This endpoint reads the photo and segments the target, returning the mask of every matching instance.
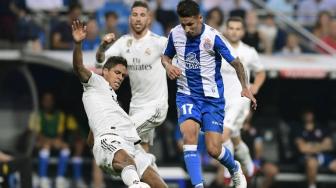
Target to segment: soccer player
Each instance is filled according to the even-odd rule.
[[[130,34],[124,35],[109,48],[105,51],[108,45],[112,42],[114,38],[113,34],[107,34],[103,39],[103,41],[97,53],[97,61],[103,63],[105,59],[105,56],[122,56],[129,62],[128,67],[132,97],[130,107],[129,114],[137,129],[137,131],[141,138],[142,145],[148,153],[149,145],[153,145],[154,133],[154,128],[160,125],[166,118],[168,107],[168,93],[166,75],[165,71],[160,62],[161,54],[167,41],[166,37],[161,37],[153,33],[149,30],[150,22],[150,12],[148,6],[145,2],[135,1],[131,9],[131,15],[129,16]]]
[[[232,143],[235,149],[235,154],[238,159],[246,169],[249,177],[253,176],[254,170],[254,166],[248,148],[241,138],[240,131],[244,122],[250,111],[250,100],[247,99],[240,96],[241,86],[235,72],[235,69],[231,66],[223,63],[221,70],[224,83],[224,96],[226,100],[225,109],[223,140],[225,146],[233,152]],[[249,79],[249,74],[252,70],[255,74],[255,78],[250,87],[252,94],[257,94],[265,79],[265,73],[264,68],[259,59],[259,57],[255,49],[243,43],[241,40],[244,35],[244,21],[239,17],[232,17],[227,20],[225,36],[232,47],[233,52],[238,56],[244,66],[248,76],[247,79]],[[227,172],[225,177],[229,176]]]
[[[240,95],[250,98],[253,102],[253,107],[256,108],[256,101],[247,86],[247,82],[243,66],[238,58],[234,58],[222,38],[219,32],[207,25],[203,23],[203,19],[200,13],[199,5],[195,2],[191,0],[184,0],[179,3],[177,8],[180,24],[172,29],[169,36],[167,45],[161,60],[170,79],[177,79],[177,84],[178,90],[176,96],[176,102],[178,110],[178,121],[183,137],[184,160],[193,185],[196,187],[203,187],[203,183],[200,160],[197,151],[197,145],[198,135],[201,127],[205,134],[205,142],[208,153],[229,169],[236,187],[241,188],[246,187],[246,180],[241,170],[239,162],[234,161],[230,151],[222,146],[222,141],[221,136],[223,131],[224,107],[223,81],[220,72],[222,61],[222,57],[235,69],[243,89]],[[172,65],[172,58],[177,55],[177,60],[176,65]]]
[[[123,181],[128,187],[138,183],[141,188],[149,187],[147,184],[140,182],[140,178],[152,187],[167,187],[159,175],[151,166],[151,160],[147,153],[138,144],[140,139],[132,122],[127,113],[126,114],[118,104],[115,92],[119,87],[127,74],[127,62],[124,58],[115,56],[108,59],[103,68],[102,72],[102,76],[95,74],[84,67],[81,47],[82,43],[86,36],[86,27],[79,20],[75,20],[72,25],[72,33],[75,44],[73,55],[73,68],[75,73],[79,78],[82,83],[84,88],[83,97],[83,103],[88,118],[91,131],[89,135],[90,140],[94,142],[92,151],[97,164],[105,172],[109,174],[116,174],[120,175]]]

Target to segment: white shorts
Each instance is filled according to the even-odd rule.
[[[95,142],[93,148],[93,154],[97,165],[106,173],[110,175],[121,175],[113,169],[112,162],[114,158],[115,153],[121,149],[125,150],[132,158],[133,156],[136,166],[137,172],[140,178],[141,178],[145,170],[152,164],[152,160],[149,155],[145,152],[139,144],[136,145],[132,142],[126,140],[119,136],[110,134],[106,134],[95,139]]]
[[[240,135],[240,131],[242,127],[244,122],[248,115],[250,110],[250,100],[245,98],[241,98],[241,99],[233,101],[228,101],[228,102],[225,107],[224,126],[224,128],[229,128],[232,132],[231,137],[236,137]]]
[[[131,119],[134,123],[136,127],[138,133],[142,141],[142,142],[146,143],[153,144],[154,136],[154,128],[162,124],[166,117],[168,109],[168,105],[156,105],[152,106],[132,107],[130,107],[129,114]]]

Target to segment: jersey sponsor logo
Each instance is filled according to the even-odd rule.
[[[128,64],[128,70],[138,71],[141,70],[139,71],[144,71],[151,70],[152,69],[152,65],[148,64],[139,64],[141,63],[141,59],[137,58],[133,58],[132,61],[133,64]]]
[[[189,52],[186,56],[186,60],[185,58],[186,64],[186,69],[200,69],[200,64],[196,57],[196,54],[192,52]]]

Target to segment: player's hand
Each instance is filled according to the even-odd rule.
[[[79,20],[77,19],[72,22],[72,35],[75,42],[78,43],[82,42],[86,37],[87,33],[87,31],[86,26]]]
[[[177,67],[173,65],[169,64],[167,64],[165,68],[168,76],[171,80],[174,80],[178,78],[182,73],[182,71]]]
[[[255,111],[257,107],[257,102],[252,93],[250,90],[251,89],[245,88],[244,88],[241,93],[241,96],[244,97],[245,97],[249,98],[252,102],[252,107]]]
[[[114,33],[109,33],[105,35],[104,36],[102,40],[102,43],[105,45],[107,45],[113,42],[113,40],[114,42],[116,38]]]
[[[0,151],[0,162],[8,162],[12,160],[13,158],[13,157]]]
[[[253,95],[256,95],[258,93],[259,89],[256,85],[252,84],[250,87],[250,90]]]

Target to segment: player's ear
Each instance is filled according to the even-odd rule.
[[[201,15],[199,15],[199,19],[202,24],[203,22],[203,16]]]

